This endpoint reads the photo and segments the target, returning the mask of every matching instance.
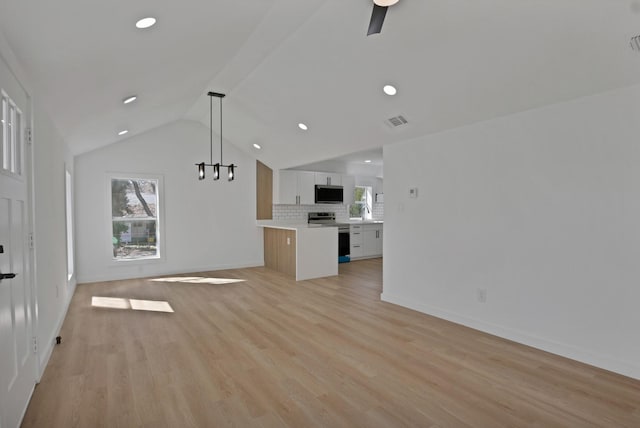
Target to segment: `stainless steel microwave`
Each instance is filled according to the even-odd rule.
[[[325,185],[315,185],[315,203],[322,204],[343,204],[343,186]]]

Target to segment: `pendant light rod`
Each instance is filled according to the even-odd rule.
[[[210,164],[203,162],[195,165],[198,167],[198,176],[199,180],[205,180],[205,170],[207,166],[213,167],[214,175],[214,180],[218,180],[220,177],[220,167],[224,167],[228,169],[228,180],[232,182],[235,178],[235,170],[238,166],[233,164],[227,165],[223,164],[223,140],[222,129],[223,125],[222,100],[226,95],[226,94],[209,91],[207,94],[210,98]],[[220,162],[215,164],[213,162],[213,97],[219,98],[220,102]]]
[[[224,95],[223,96],[219,98],[220,106],[220,163],[223,164],[223,154],[222,149],[223,151],[222,142],[223,144],[222,129],[223,124],[222,117],[222,99]]]
[[[223,161],[222,140],[223,140],[222,135],[222,127],[223,123],[222,116],[222,100],[226,95],[226,94],[209,91],[208,94],[212,103],[212,97],[217,97],[220,101],[220,162],[221,166],[225,166]],[[212,107],[210,107],[210,115],[212,118]],[[212,131],[212,125],[210,124],[211,133]],[[211,139],[212,141],[212,136]]]
[[[212,120],[212,97],[210,97],[210,164],[213,164],[212,143],[213,139]]]

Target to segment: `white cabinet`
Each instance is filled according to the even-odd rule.
[[[354,193],[357,180],[355,176],[337,174],[337,173],[316,172],[292,170],[280,170],[277,176],[278,180],[274,180],[274,204],[302,205],[311,205],[315,204],[315,185],[331,185],[343,187],[343,204],[348,205],[354,202]]]
[[[363,257],[363,225],[350,225],[350,258],[358,258]]]
[[[301,205],[307,205],[314,204],[314,192],[315,174],[311,172],[288,170],[281,170],[279,177],[279,203],[292,205],[296,204]]]
[[[342,175],[335,173],[331,173],[315,172],[315,184],[322,185],[338,185],[338,186],[342,184]]]
[[[314,186],[315,174],[311,172],[299,172],[297,182],[298,186],[299,204],[304,205],[311,205],[315,204],[315,188]]]
[[[297,184],[297,172],[295,171],[281,170],[279,174],[278,199],[278,203],[283,204],[296,204],[298,199]]]
[[[341,177],[343,189],[343,201],[344,205],[352,204],[354,202],[355,180],[355,176],[350,176],[344,175]]]
[[[382,255],[383,239],[383,228],[381,224],[367,224],[363,226],[363,257],[373,257]]]
[[[365,224],[363,225],[350,225],[350,241],[351,251],[350,255],[352,259],[371,257],[378,257],[382,256],[383,250],[383,224]]]

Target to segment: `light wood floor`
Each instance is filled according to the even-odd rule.
[[[206,276],[247,279],[241,283],[218,285],[133,280],[79,285],[62,330],[63,343],[56,347],[41,383],[37,387],[23,423],[23,427],[254,427],[360,427],[640,427],[640,382],[536,350],[380,301],[382,265],[380,258],[340,265],[340,277],[296,283],[277,273],[260,268],[210,272]],[[91,307],[92,295],[169,301],[175,314],[97,308]]]

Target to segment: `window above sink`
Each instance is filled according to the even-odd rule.
[[[354,193],[354,201],[349,206],[349,216],[351,220],[371,220],[372,218],[373,191],[371,186],[356,186]]]

